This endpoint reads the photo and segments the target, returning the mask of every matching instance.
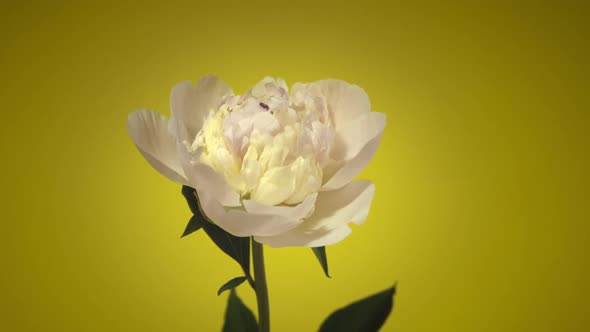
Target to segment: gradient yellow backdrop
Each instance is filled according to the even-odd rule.
[[[387,113],[388,123],[380,151],[360,177],[375,181],[377,189],[369,219],[341,243],[328,248],[332,279],[325,278],[311,251],[304,248],[266,250],[274,331],[314,331],[333,309],[398,282],[397,306],[382,331],[586,331],[590,322],[588,249],[590,239],[588,155],[589,127],[588,12],[583,5],[544,2],[533,4],[408,4],[280,2],[206,3],[186,2],[83,4],[56,2],[0,5],[0,83],[2,171],[0,331],[220,331],[227,295],[217,296],[215,291],[225,281],[240,274],[239,268],[201,233],[179,240],[190,213],[177,186],[156,173],[137,152],[124,129],[128,112],[144,106],[169,115],[169,90],[177,82],[213,72],[241,93],[265,75],[280,76],[290,83],[337,77],[363,86],[371,98],[374,110]],[[255,310],[254,295],[246,286],[238,290],[249,306]]]

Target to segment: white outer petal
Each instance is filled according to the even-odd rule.
[[[214,223],[231,234],[241,237],[252,236],[271,236],[289,231],[301,223],[299,220],[288,218],[278,215],[273,215],[250,213],[240,209],[226,209],[206,191],[201,190],[197,190],[202,210],[207,217]]]
[[[133,112],[129,114],[127,122],[127,129],[131,138],[140,152],[144,157],[156,170],[169,179],[175,182],[183,184],[189,184],[176,153],[176,143],[174,137],[169,134],[168,129],[168,118],[158,113],[145,109],[141,109]]]
[[[345,161],[353,159],[363,148],[371,140],[383,132],[386,124],[386,114],[377,112],[368,112],[360,115],[353,120],[335,129],[336,133],[331,153],[331,157],[336,160],[343,160]]]
[[[195,88],[190,80],[179,83],[173,87],[170,98],[170,106],[172,116],[183,124],[187,131],[186,133],[181,132],[181,140],[189,139],[191,143],[195,136],[202,126],[204,118],[206,117],[211,109],[217,109],[223,96],[233,93],[231,88],[218,77],[212,75],[208,75],[199,79]]]
[[[370,141],[356,157],[349,161],[333,175],[327,183],[322,187],[321,191],[326,191],[335,190],[344,186],[352,181],[368,164],[378,148],[382,135],[379,135]]]
[[[317,232],[311,235],[299,232],[292,231],[282,235],[266,237],[255,237],[256,241],[267,245],[274,248],[278,248],[292,246],[319,247],[335,244],[345,239],[352,231],[348,225],[343,225],[333,230],[325,232]]]
[[[351,230],[348,226],[349,221],[359,225],[364,222],[368,215],[375,189],[375,186],[370,181],[360,180],[351,183],[338,190],[320,193],[317,199],[315,213],[311,217],[307,219],[299,226],[287,232],[273,236],[256,236],[255,240],[273,247],[298,246],[304,246],[313,247],[329,245],[340,241],[350,234]]]
[[[277,215],[288,218],[297,220],[301,220],[313,213],[318,193],[313,193],[307,197],[304,201],[295,206],[271,206],[260,203],[253,200],[244,200],[243,204],[247,212],[250,213],[268,215]]]
[[[343,161],[343,165],[326,181],[321,190],[323,191],[334,190],[342,187],[353,180],[369,163],[373,157],[380,143],[385,125],[386,119],[385,114],[376,112],[371,112],[362,115],[354,121],[350,122],[342,128],[337,128],[337,137],[335,144],[334,159]]]
[[[370,101],[364,90],[360,87],[341,80],[331,79],[321,80],[310,84],[318,84],[320,87],[325,97],[335,126],[338,127],[352,120],[362,113],[371,112],[371,106]]]

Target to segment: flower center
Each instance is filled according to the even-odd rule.
[[[250,198],[267,205],[288,204],[296,204],[304,200],[308,195],[318,191],[322,184],[323,168],[329,161],[330,147],[334,136],[325,100],[317,91],[312,91],[301,85],[295,87],[290,97],[284,81],[266,78],[241,96],[226,96],[219,108],[210,112],[192,145],[193,150],[203,148],[198,161],[205,163],[224,176],[227,182],[246,198]]]

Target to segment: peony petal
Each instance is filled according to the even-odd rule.
[[[334,172],[332,176],[326,178],[328,179],[322,188],[322,191],[332,190],[340,188],[350,182],[368,165],[375,153],[381,140],[386,121],[386,114],[375,112],[370,112],[361,115],[356,119],[348,123],[341,128],[337,128],[337,135],[334,144],[334,150],[332,153],[332,159],[343,161],[342,166]]]
[[[202,126],[204,118],[208,115],[210,110],[216,109],[220,106],[221,100],[225,95],[232,94],[232,89],[218,77],[211,75],[207,75],[198,80],[196,87],[193,87],[192,81],[187,81],[179,83],[173,87],[170,99],[170,105],[173,118],[183,123],[187,131],[186,134],[189,137],[182,137],[182,140],[190,138],[189,141],[192,141]]]
[[[251,193],[251,197],[255,200],[263,204],[272,205],[276,205],[281,203],[291,196],[295,189],[296,179],[293,173],[292,166],[288,165],[286,166],[271,168],[265,172],[259,180],[258,184],[254,191]]]
[[[330,245],[340,242],[349,235],[352,231],[348,225],[345,225],[329,231],[316,232],[312,234],[308,234],[298,231],[295,229],[283,234],[274,236],[256,236],[255,239],[257,242],[265,244],[271,247],[278,248],[292,246],[319,247]]]
[[[350,183],[339,190],[319,193],[316,203],[315,213],[311,217],[307,219],[299,226],[287,232],[273,236],[256,236],[255,240],[273,247],[298,246],[303,246],[314,247],[328,245],[336,243],[340,241],[350,234],[350,230],[347,224],[351,222],[358,224],[364,223],[368,215],[374,193],[376,187],[369,181],[361,180]]]
[[[178,155],[191,187],[205,191],[222,206],[233,207],[241,206],[240,195],[235,189],[228,184],[223,176],[204,163],[192,161],[199,159],[196,156],[200,155],[201,151],[197,151],[195,156],[190,154],[181,142],[177,146]]]
[[[368,112],[360,115],[353,120],[341,126],[336,128],[336,134],[331,154],[331,157],[336,160],[342,160],[347,161],[353,159],[363,148],[371,140],[383,132],[386,124],[386,114],[377,112]]]
[[[278,215],[287,218],[298,220],[304,219],[314,211],[315,204],[318,194],[314,193],[307,197],[304,201],[294,206],[271,206],[263,204],[253,200],[244,200],[243,204],[247,212],[250,213],[268,215]]]
[[[301,223],[300,220],[288,218],[278,215],[274,215],[251,213],[247,212],[242,209],[225,209],[209,192],[201,190],[197,190],[202,208],[205,215],[214,223],[228,232],[236,236],[242,237],[251,236],[271,236],[289,231]]]
[[[188,182],[176,152],[176,145],[174,137],[169,134],[168,129],[168,118],[158,113],[144,109],[132,112],[128,115],[127,129],[131,138],[140,152],[149,163],[158,171],[172,181],[183,184],[188,184]]]
[[[334,124],[336,128],[354,119],[359,115],[371,111],[370,101],[367,95],[363,89],[356,85],[351,84],[341,80],[331,79],[326,80],[321,80],[311,84],[318,84],[320,87],[326,99]]]
[[[328,191],[341,188],[352,181],[368,164],[374,155],[381,141],[382,134],[379,135],[368,142],[360,152],[351,160],[344,164],[324,185],[320,191]]]

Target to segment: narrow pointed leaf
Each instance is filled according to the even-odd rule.
[[[328,264],[326,250],[324,246],[320,247],[313,247],[312,249],[321,266],[322,267],[325,274],[328,278],[332,278],[329,274]]]
[[[193,215],[189,221],[181,237],[181,238],[186,236],[192,233],[197,231],[203,227],[203,223],[205,222],[201,216],[197,215]]]
[[[182,193],[185,198],[190,209],[194,215],[200,215],[201,213],[199,207],[195,189],[188,186],[183,186],[182,189]]]
[[[235,288],[242,284],[243,282],[247,280],[247,277],[243,276],[239,277],[237,277],[232,279],[223,285],[217,292],[218,296],[223,292],[227,290],[230,290]]]
[[[393,287],[353,303],[334,312],[323,322],[319,332],[339,332],[343,331],[352,332],[376,332],[383,326],[393,307],[393,296],[395,295],[396,287],[395,284]]]
[[[241,267],[246,276],[250,276],[250,242],[248,237],[238,237],[234,236],[222,229],[218,226],[208,222],[203,224],[203,228],[207,234],[220,249],[235,260]]]
[[[250,237],[237,237],[229,233],[213,223],[202,213],[197,193],[195,189],[187,186],[183,186],[182,192],[187,201],[188,204],[195,217],[202,220],[201,225],[204,230],[214,243],[225,253],[236,261],[241,267],[245,275],[252,281],[250,270]]]
[[[225,320],[222,332],[258,332],[258,325],[255,317],[252,311],[247,307],[245,305],[237,295],[235,289],[232,289],[228,298],[228,302],[225,315]]]

